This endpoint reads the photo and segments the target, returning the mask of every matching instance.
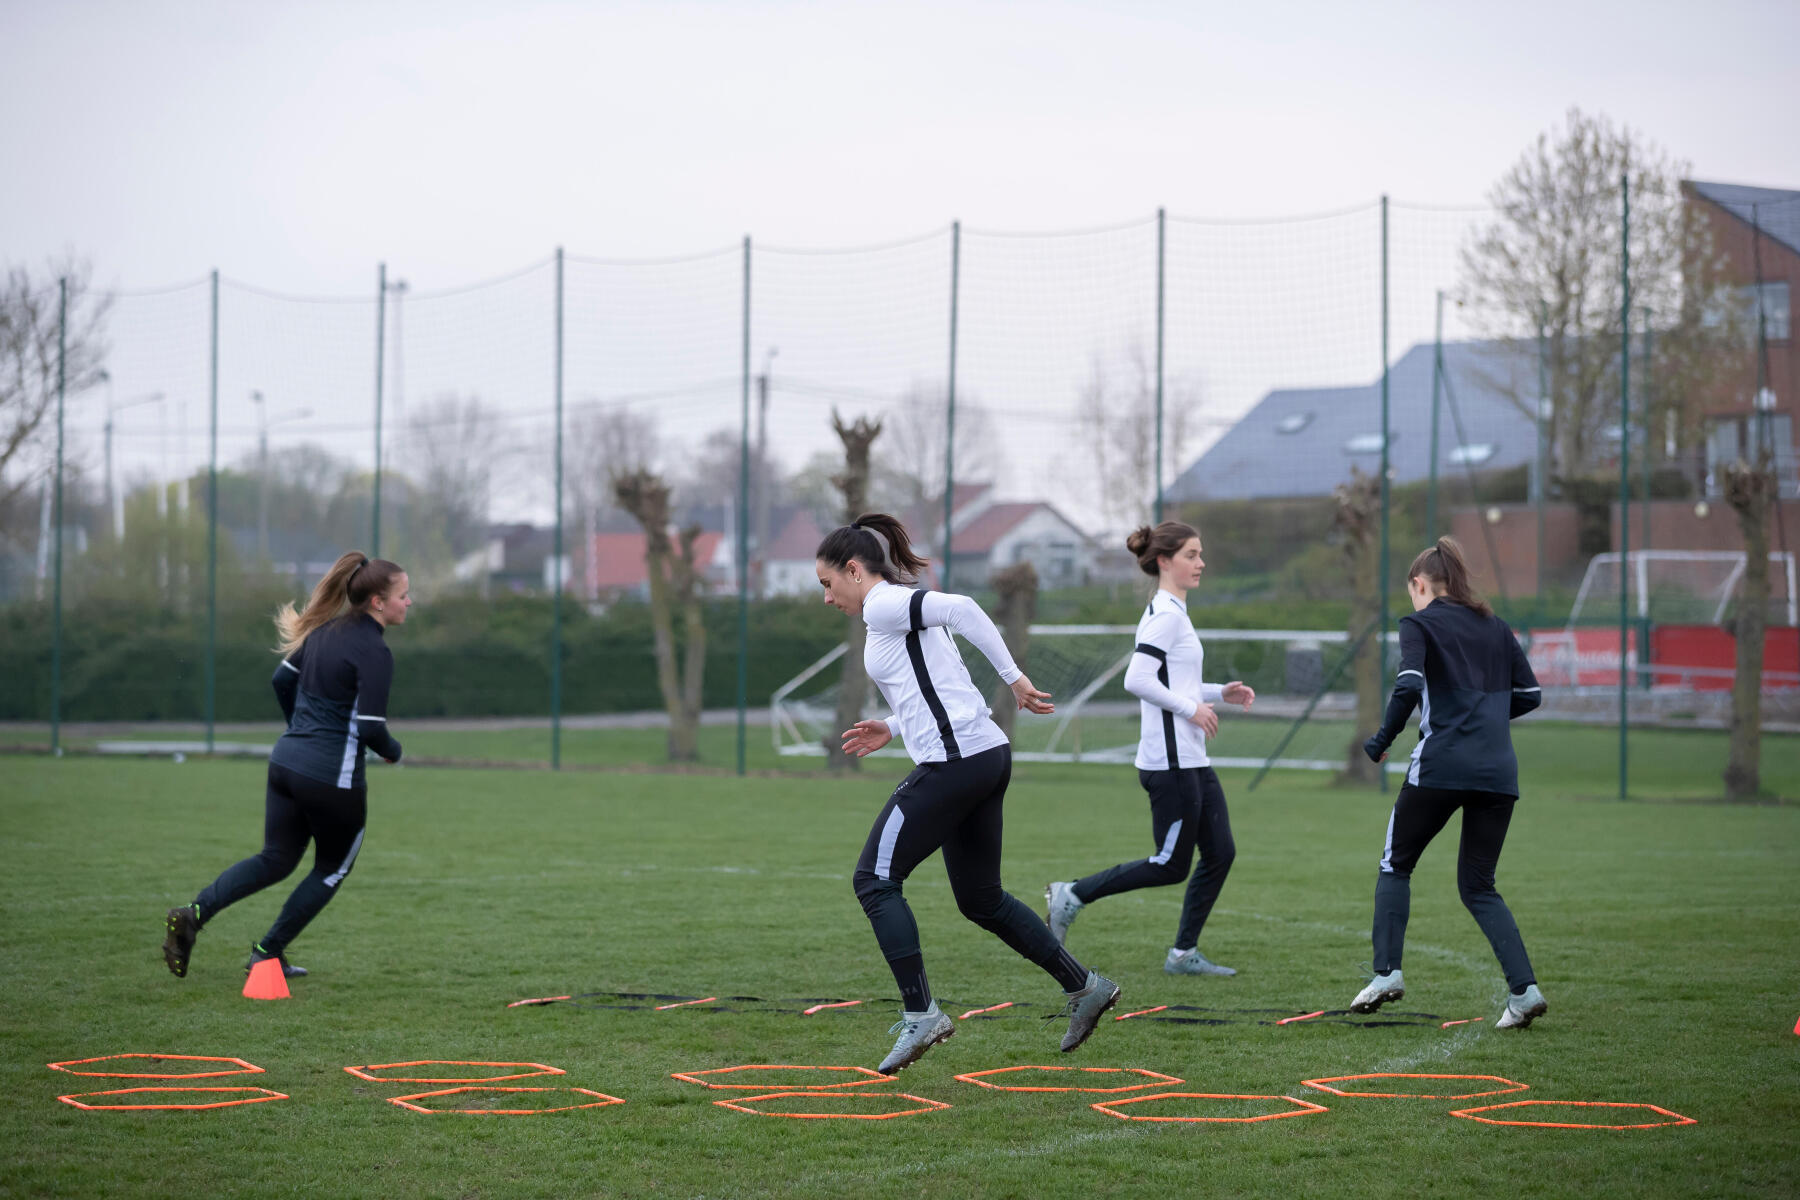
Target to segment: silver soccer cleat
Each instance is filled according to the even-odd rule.
[[[1496,1022],[1496,1029],[1528,1027],[1533,1021],[1547,1012],[1547,1002],[1536,984],[1531,984],[1522,995],[1509,996],[1505,1009]]]
[[[1377,975],[1357,995],[1350,1005],[1350,1011],[1362,1014],[1375,1013],[1383,1004],[1399,1000],[1406,994],[1401,970],[1395,969],[1385,974]]]
[[[1088,1039],[1106,1011],[1117,1003],[1122,991],[1116,983],[1090,970],[1084,987],[1075,993],[1066,993],[1067,1003],[1064,1010],[1069,1016],[1068,1028],[1061,1042],[1061,1050],[1066,1053],[1076,1049]]]
[[[1234,976],[1238,972],[1233,968],[1214,963],[1206,958],[1197,947],[1185,952],[1179,952],[1172,949],[1166,959],[1163,968],[1166,973],[1174,975],[1206,975],[1224,977]]]
[[[942,1012],[934,1000],[926,1012],[918,1013],[903,1011],[901,1020],[888,1031],[899,1035],[894,1047],[882,1061],[878,1069],[882,1074],[893,1074],[916,1062],[934,1045],[947,1039],[955,1033],[955,1025],[952,1019]]]
[[[1065,944],[1068,929],[1084,906],[1083,902],[1076,897],[1073,884],[1066,882],[1051,882],[1046,889],[1047,913],[1046,922],[1052,934],[1059,944]]]

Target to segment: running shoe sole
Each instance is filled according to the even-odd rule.
[[[161,947],[168,969],[178,978],[185,978],[199,929],[199,925],[190,906],[169,909],[165,921],[165,937]]]

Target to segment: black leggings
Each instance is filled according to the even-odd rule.
[[[366,814],[366,788],[343,789],[312,779],[270,762],[267,779],[264,844],[260,852],[229,867],[194,900],[203,924],[219,911],[289,876],[299,863],[310,839],[316,846],[314,868],[292,891],[272,927],[257,944],[265,953],[278,956],[325,906],[352,868],[362,844]]]
[[[1185,952],[1194,948],[1234,861],[1235,847],[1224,795],[1215,772],[1209,767],[1149,771],[1139,770],[1139,780],[1150,798],[1155,853],[1149,857],[1111,867],[1081,879],[1073,885],[1076,897],[1085,904],[1106,896],[1142,888],[1173,885],[1189,879],[1174,947]],[[1201,858],[1190,879],[1187,870],[1197,848]]]
[[[1054,976],[1068,992],[1084,986],[1087,973],[1056,941],[1041,918],[1001,887],[1000,870],[1004,798],[1011,772],[1011,746],[1001,745],[968,758],[918,765],[894,791],[873,825],[854,874],[854,888],[910,1011],[923,1011],[930,1002],[916,923],[902,892],[902,884],[916,866],[940,847],[953,894],[963,915]]]
[[[1400,789],[1390,820],[1376,887],[1373,929],[1373,968],[1378,975],[1401,968],[1405,934],[1410,912],[1410,876],[1425,849],[1460,807],[1463,817],[1457,867],[1459,896],[1488,939],[1515,995],[1536,980],[1522,939],[1512,914],[1495,887],[1495,873],[1517,797],[1491,792],[1437,789],[1407,785]]]

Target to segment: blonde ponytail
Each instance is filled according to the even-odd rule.
[[[280,640],[278,651],[284,658],[297,650],[310,634],[350,609],[362,610],[373,596],[384,595],[393,582],[403,571],[398,565],[387,560],[371,559],[360,551],[351,551],[341,556],[316,585],[304,609],[299,611],[291,601],[277,608],[274,619]]]

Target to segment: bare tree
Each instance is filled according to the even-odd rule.
[[[55,410],[58,385],[60,332],[63,358],[63,387],[71,395],[100,382],[108,348],[103,330],[111,298],[91,291],[92,264],[72,256],[49,263],[43,275],[34,277],[26,267],[9,265],[0,292],[0,513],[12,508],[9,502],[35,479],[40,468],[38,450],[45,421]],[[67,324],[63,329],[58,279],[67,280]]]
[[[482,545],[486,541],[496,474],[509,470],[516,460],[516,447],[501,420],[476,396],[443,392],[409,414],[398,465],[413,484],[416,529],[441,537],[450,558],[457,559]]]
[[[1352,467],[1350,480],[1334,489],[1334,526],[1341,535],[1351,587],[1347,650],[1357,655],[1351,667],[1355,690],[1355,723],[1346,752],[1345,769],[1338,775],[1341,782],[1372,784],[1379,781],[1380,766],[1369,761],[1363,749],[1363,738],[1379,727],[1383,718],[1381,652],[1385,630],[1375,629],[1372,636],[1364,636],[1379,621],[1380,609],[1379,558],[1378,537],[1381,501],[1379,478]]]
[[[1128,529],[1149,520],[1154,508],[1157,446],[1156,381],[1154,362],[1141,345],[1134,345],[1126,355],[1121,382],[1099,355],[1093,357],[1089,376],[1078,394],[1077,426],[1092,456],[1101,510],[1111,529]],[[1163,425],[1163,458],[1165,465],[1180,463],[1197,397],[1193,385],[1165,383]]]
[[[1039,580],[1035,567],[1027,560],[996,571],[989,581],[998,593],[997,618],[1005,640],[1021,670],[1026,669],[1030,643],[1030,627],[1036,616]],[[1010,686],[1003,681],[997,683],[990,704],[994,720],[1011,739],[1018,709],[1017,699]]]
[[[578,528],[583,531],[582,548],[575,558],[585,578],[589,580],[588,600],[598,600],[591,560],[596,535],[601,522],[619,510],[613,480],[653,469],[661,456],[655,418],[622,408],[589,407],[576,411],[565,450],[565,476]]]
[[[668,485],[653,471],[642,469],[615,478],[613,491],[620,505],[636,519],[645,532],[653,643],[659,685],[669,720],[667,746],[670,762],[697,762],[706,637],[700,600],[701,578],[696,558],[696,543],[702,531],[697,525],[685,528],[672,540]],[[683,620],[683,653],[678,664],[674,634],[674,608],[679,605]]]
[[[1742,335],[1719,316],[1729,304],[1720,257],[1713,249],[1705,222],[1691,218],[1678,183],[1687,168],[1629,130],[1571,108],[1563,128],[1542,135],[1489,192],[1494,214],[1462,251],[1465,310],[1474,329],[1487,336],[1518,341],[1522,352],[1543,332],[1550,409],[1547,428],[1558,478],[1575,479],[1591,467],[1606,427],[1616,421],[1622,292],[1620,179],[1628,177],[1630,190],[1630,282],[1634,311],[1652,311],[1658,323],[1656,403],[1662,420],[1672,411],[1685,441],[1697,427],[1700,395],[1709,361]],[[1500,371],[1491,382],[1525,414],[1536,418],[1539,398],[1536,371]]]
[[[867,629],[860,615],[847,616],[846,635],[847,646],[838,696],[835,727],[827,731],[824,740],[827,764],[834,772],[859,769],[859,759],[843,753],[837,735],[861,720],[869,686],[863,655]],[[833,480],[843,498],[844,521],[851,522],[867,511],[871,461],[871,446],[883,431],[883,422],[863,417],[846,426],[834,408],[831,423],[844,447],[844,468]]]
[[[1767,619],[1771,588],[1769,566],[1770,518],[1778,497],[1778,478],[1774,468],[1769,438],[1761,438],[1754,463],[1740,460],[1724,468],[1724,495],[1738,517],[1746,558],[1734,622],[1735,660],[1728,761],[1723,778],[1727,800],[1738,801],[1756,798],[1760,792],[1761,695]]]
[[[889,434],[877,472],[879,486],[904,509],[928,509],[943,499],[949,412],[947,394],[942,387],[915,384],[882,419],[881,425]],[[992,422],[985,410],[966,396],[958,396],[955,413],[954,467],[961,479],[990,480],[996,477],[1003,465]],[[928,530],[912,530],[919,539],[930,537]]]

